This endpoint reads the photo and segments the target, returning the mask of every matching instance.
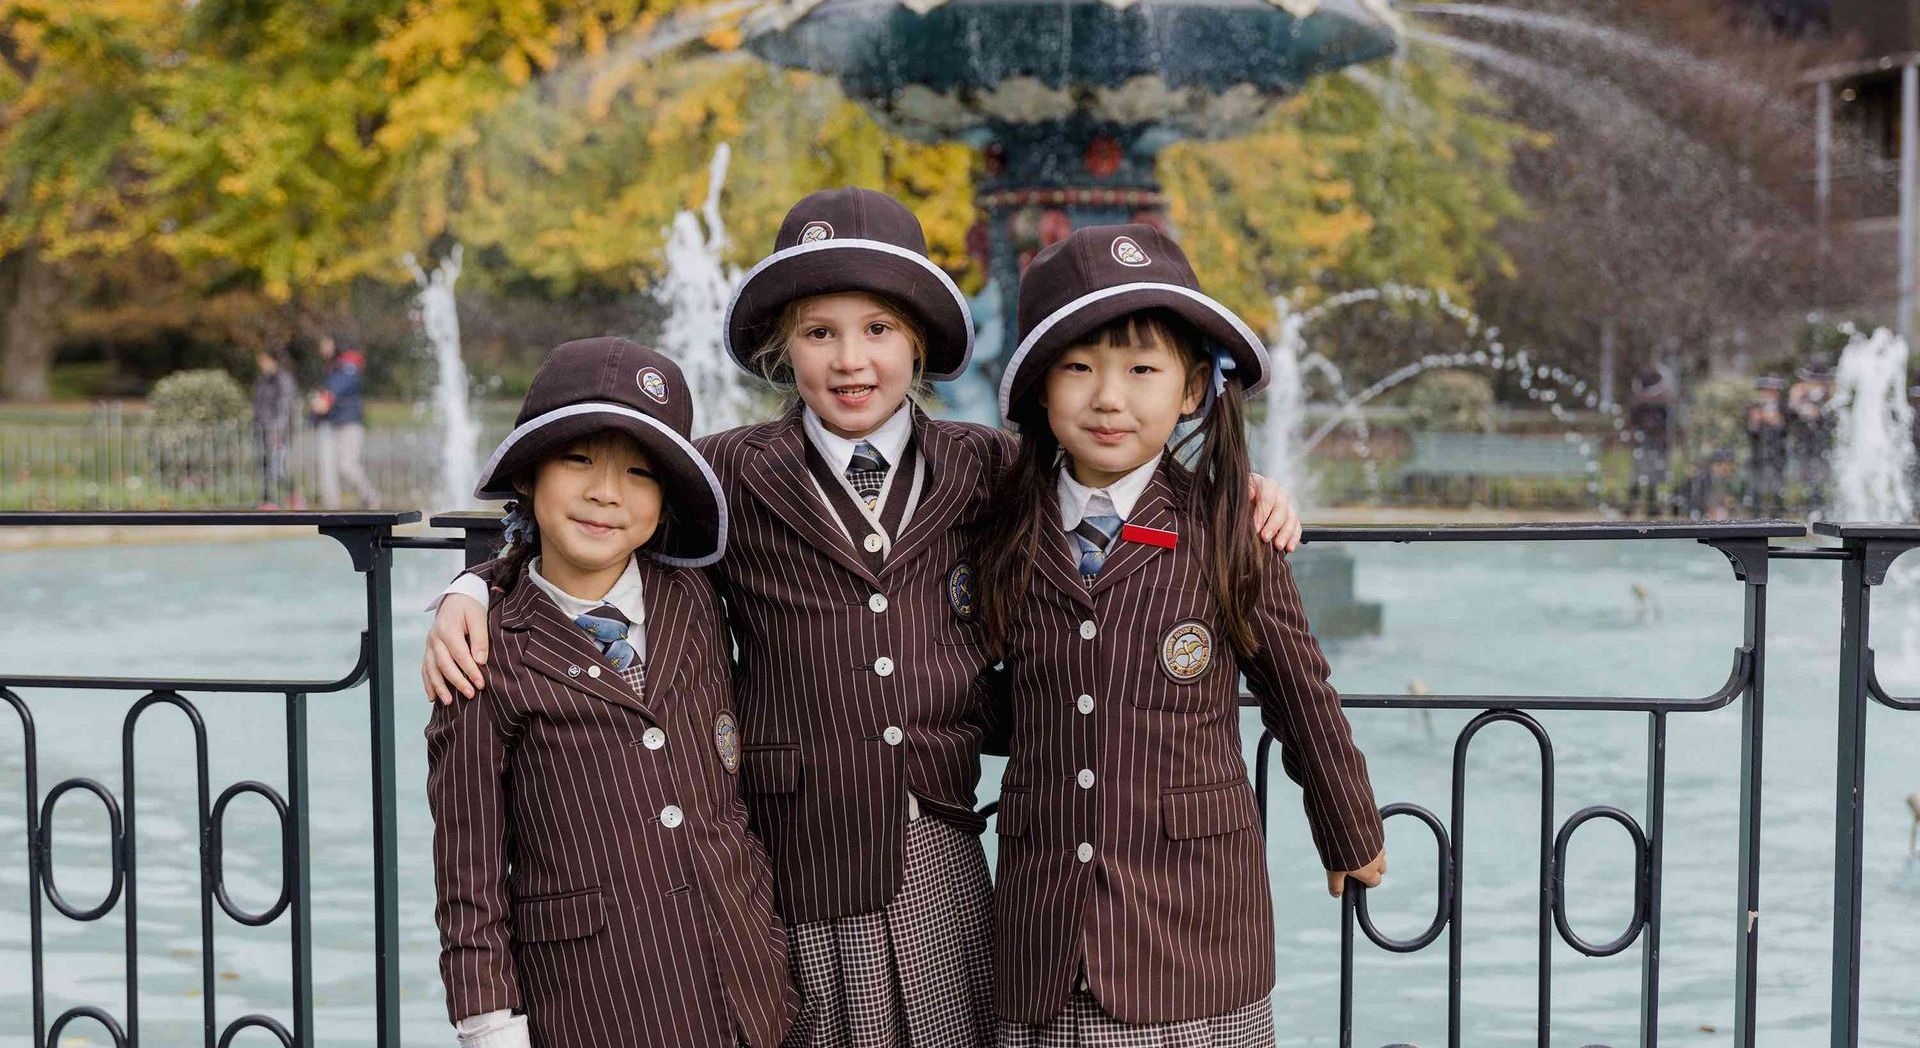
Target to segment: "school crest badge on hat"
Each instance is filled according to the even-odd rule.
[[[1175,683],[1189,683],[1204,675],[1212,662],[1214,641],[1208,626],[1197,620],[1183,620],[1172,627],[1164,636],[1160,646],[1161,667]]]
[[[965,560],[954,563],[946,578],[946,589],[949,603],[956,616],[965,621],[972,621],[976,610],[975,573],[972,565]]]
[[[834,230],[830,223],[823,221],[811,221],[804,226],[799,239],[803,243],[829,240],[834,237]]]
[[[731,712],[722,710],[716,717],[714,728],[714,740],[716,751],[725,770],[730,774],[737,774],[740,764],[740,743],[737,723]]]
[[[643,393],[656,402],[665,405],[668,401],[668,391],[665,377],[658,369],[651,367],[641,368],[636,377],[636,381]]]
[[[1129,236],[1115,237],[1109,249],[1114,259],[1124,265],[1137,268],[1149,265],[1151,260],[1135,240]]]

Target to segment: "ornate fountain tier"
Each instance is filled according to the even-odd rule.
[[[892,129],[928,139],[965,138],[981,146],[1009,127],[1073,128],[1154,146],[1177,137],[1216,137],[1246,130],[1282,98],[1319,73],[1394,53],[1397,22],[1386,0],[863,0],[798,0],[759,12],[748,45],[773,64],[830,74]]]
[[[919,138],[964,140],[983,150],[986,162],[979,200],[982,219],[972,250],[998,287],[997,301],[1011,304],[1023,266],[1035,252],[1079,226],[1135,221],[1158,223],[1164,207],[1154,169],[1158,152],[1177,139],[1222,137],[1244,132],[1314,75],[1389,55],[1398,47],[1399,24],[1387,0],[791,0],[758,9],[747,24],[749,48],[773,64],[831,75],[886,126]],[[1012,336],[1011,309],[994,325],[989,302],[975,308],[980,327]],[[992,344],[976,354],[984,378],[997,378]]]

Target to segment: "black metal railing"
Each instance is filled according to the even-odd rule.
[[[314,1044],[307,717],[307,697],[368,685],[373,835],[375,1044],[400,1046],[394,709],[391,591],[393,549],[462,550],[470,564],[488,557],[498,541],[499,520],[483,514],[438,515],[431,523],[459,535],[397,535],[394,528],[420,519],[410,513],[0,514],[0,526],[276,525],[310,527],[341,542],[365,583],[366,611],[357,660],[335,680],[152,679],[0,675],[0,698],[16,712],[23,730],[32,1016],[34,1048],[60,1043],[71,1025],[90,1019],[118,1046],[139,1044],[138,862],[134,847],[135,725],[155,706],[173,707],[193,729],[198,818],[204,1043],[224,1048],[244,1029],[265,1029],[286,1046]],[[1859,1045],[1858,971],[1861,939],[1861,812],[1867,699],[1898,709],[1920,709],[1920,700],[1890,697],[1875,678],[1867,628],[1869,595],[1895,557],[1920,544],[1920,526],[1818,525],[1838,547],[1773,546],[1772,541],[1806,535],[1800,523],[1769,521],[1717,524],[1559,525],[1422,528],[1309,528],[1314,543],[1383,543],[1631,541],[1698,542],[1724,553],[1745,593],[1742,629],[1725,682],[1706,695],[1673,697],[1347,694],[1348,707],[1477,711],[1454,739],[1449,817],[1403,799],[1384,805],[1384,817],[1416,820],[1432,835],[1438,855],[1434,917],[1416,936],[1396,940],[1375,926],[1364,891],[1349,891],[1342,903],[1340,1044],[1351,1045],[1358,939],[1393,953],[1417,953],[1448,937],[1448,1044],[1461,1045],[1465,768],[1470,745],[1486,727],[1507,722],[1524,728],[1537,745],[1541,771],[1536,1002],[1539,1045],[1551,1044],[1553,936],[1585,956],[1606,957],[1641,949],[1639,1043],[1656,1045],[1660,998],[1660,934],[1668,719],[1741,704],[1740,834],[1732,921],[1736,922],[1734,1046],[1754,1045],[1761,876],[1760,866],[1768,566],[1776,559],[1839,560],[1843,566],[1840,737],[1837,764],[1832,1046]],[[1534,714],[1560,710],[1613,711],[1647,718],[1645,793],[1631,802],[1587,806],[1555,825],[1553,740]],[[76,777],[39,789],[33,716],[16,689],[136,691],[142,693],[120,724],[122,768],[118,794],[96,779]],[[48,1020],[44,992],[42,900],[72,922],[92,922],[119,909],[126,923],[124,1016],[99,1005],[75,1005]],[[188,693],[280,694],[286,733],[287,791],[251,779],[231,783],[216,793],[209,779],[206,728]],[[252,1012],[219,1025],[214,953],[215,908],[241,926],[286,924],[292,964],[291,1011],[281,1018]],[[1566,857],[1573,835],[1593,821],[1613,821],[1630,837],[1634,858],[1633,905],[1626,927],[1604,942],[1576,932],[1567,915]],[[262,911],[244,911],[226,893],[223,870],[223,820],[229,804],[244,793],[262,797],[280,815],[282,882],[278,897]],[[102,900],[81,906],[61,894],[51,858],[55,805],[74,791],[93,794],[108,812],[111,882]],[[1256,751],[1255,780],[1265,820],[1273,739],[1263,734]]]

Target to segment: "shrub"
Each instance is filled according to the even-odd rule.
[[[1493,428],[1494,393],[1491,381],[1480,374],[1455,370],[1442,370],[1428,373],[1417,380],[1408,400],[1408,422],[1411,429],[1418,431],[1468,432],[1490,432]]]
[[[155,426],[199,425],[246,422],[250,419],[251,403],[246,392],[232,376],[216,368],[173,372],[156,383],[147,397],[151,420]]]

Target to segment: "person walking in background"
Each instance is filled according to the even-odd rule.
[[[365,363],[362,353],[345,345],[345,337],[329,334],[319,343],[319,352],[326,366],[322,389],[312,394],[311,405],[315,426],[322,508],[340,508],[342,479],[354,489],[367,509],[378,508],[379,494],[366,474],[362,460],[365,435],[362,388]]]
[[[1746,426],[1749,438],[1749,483],[1746,502],[1749,512],[1765,515],[1777,515],[1782,512],[1787,454],[1787,426],[1783,400],[1787,384],[1783,379],[1773,376],[1764,376],[1756,380],[1754,400],[1748,406]]]
[[[1808,504],[1813,509],[1824,509],[1831,472],[1830,460],[1833,441],[1834,421],[1828,409],[1834,388],[1831,368],[1823,358],[1797,371],[1797,380],[1787,394],[1788,436],[1792,467],[1805,491]]]
[[[258,376],[253,384],[251,396],[254,432],[260,460],[261,481],[260,510],[277,510],[291,502],[291,487],[287,467],[287,458],[297,395],[296,383],[286,360],[279,351],[263,350],[257,356]]]
[[[1629,507],[1644,505],[1644,515],[1650,518],[1657,515],[1664,502],[1664,490],[1668,481],[1670,450],[1670,426],[1675,384],[1673,377],[1663,366],[1650,365],[1633,376],[1628,412],[1628,423],[1633,436],[1634,481],[1629,496]]]

